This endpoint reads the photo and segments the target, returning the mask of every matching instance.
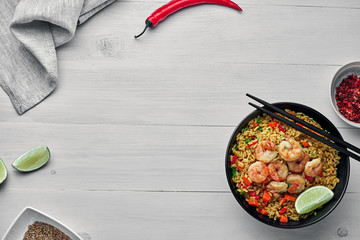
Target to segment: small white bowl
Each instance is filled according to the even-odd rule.
[[[336,99],[335,98],[336,93],[336,89],[345,78],[352,74],[360,76],[360,62],[354,62],[346,65],[340,68],[335,75],[331,83],[330,90],[330,97],[332,105],[334,109],[337,114],[342,120],[348,124],[358,128],[360,128],[360,123],[353,122],[346,118],[339,112]]]
[[[83,239],[79,236],[69,228],[57,220],[31,207],[26,207],[16,218],[7,231],[2,239],[3,240],[18,240],[23,239],[25,234],[28,229],[28,226],[32,224],[36,221],[43,222],[51,225],[55,227],[71,238],[71,240],[81,240]]]

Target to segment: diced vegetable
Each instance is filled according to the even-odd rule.
[[[309,147],[310,146],[308,142],[303,140],[302,139],[301,143],[303,147]]]
[[[250,197],[249,199],[249,203],[250,205],[258,207],[259,205],[258,200],[254,197]]]
[[[289,201],[294,201],[295,202],[296,201],[296,197],[293,196],[289,194],[285,194],[284,198]]]
[[[281,206],[284,206],[286,203],[286,199],[285,198],[281,198],[279,202],[280,202]]]
[[[259,125],[260,124],[254,121],[253,123],[253,127],[255,127]]]
[[[251,185],[252,182],[245,176],[243,178],[244,183],[247,185]]]
[[[299,186],[299,184],[295,183],[291,185],[288,189],[289,192],[294,192]]]
[[[245,143],[248,144],[251,140],[249,138],[245,140]]]
[[[281,222],[288,222],[288,218],[286,216],[282,215],[281,216],[279,220]]]
[[[277,126],[278,123],[276,122],[270,122],[268,125],[273,128]]]
[[[264,215],[268,215],[268,214],[264,208],[262,208],[260,212],[260,213]]]
[[[236,172],[235,168],[231,167],[232,171],[232,176],[235,177],[237,176],[237,170]]]
[[[245,167],[239,166],[237,166],[238,171],[242,171],[244,168]]]
[[[270,201],[271,197],[267,190],[265,190],[263,194],[262,200],[264,201],[262,202],[266,202]]]

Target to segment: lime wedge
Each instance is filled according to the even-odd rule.
[[[304,214],[316,209],[329,201],[333,198],[334,194],[329,188],[322,186],[315,186],[313,187],[308,189],[302,193],[298,196],[295,202],[295,208],[298,214]]]
[[[12,164],[13,167],[19,171],[23,172],[27,172],[32,171],[38,169],[47,163],[50,157],[50,152],[48,147],[46,146],[39,146],[25,153],[15,160]]]
[[[0,184],[4,182],[7,177],[7,169],[4,163],[0,157]]]

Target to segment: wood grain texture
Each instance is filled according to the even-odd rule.
[[[359,197],[359,193],[352,193],[346,194],[343,200],[331,214],[317,224],[301,229],[286,230],[268,226],[250,217],[246,212],[241,209],[231,193],[153,192],[81,191],[41,190],[13,190],[8,192],[0,199],[0,203],[6,203],[7,207],[1,211],[7,218],[1,220],[0,231],[3,232],[17,213],[21,211],[24,205],[31,205],[42,211],[47,213],[69,226],[86,240],[91,239],[181,239],[232,239],[237,236],[241,238],[272,239],[294,239],[298,240],[309,239],[339,239],[336,231],[340,228],[346,228],[348,232],[347,239],[357,239],[358,227],[356,213],[360,211],[359,205],[354,203]],[[24,197],[19,199],[19,195]]]
[[[342,122],[332,109],[329,99],[329,88],[332,77],[342,65],[359,60],[360,47],[359,41],[360,2],[356,0],[337,1],[333,0],[249,0],[238,2],[245,12],[240,13],[228,8],[212,5],[196,6],[176,13],[137,40],[132,37],[143,29],[145,20],[156,8],[168,1],[123,1],[119,0],[79,27],[73,40],[57,50],[60,77],[57,89],[44,101],[21,117],[17,115],[4,92],[0,91],[0,128],[2,136],[0,143],[0,155],[8,167],[9,177],[0,187],[0,204],[3,208],[0,220],[0,236],[2,236],[16,215],[26,206],[32,206],[53,216],[80,233],[84,240],[146,239],[233,239],[238,237],[254,239],[338,239],[337,230],[344,227],[348,232],[347,239],[356,239],[360,232],[357,226],[360,221],[358,205],[354,204],[359,197],[360,166],[356,161],[351,161],[351,175],[347,193],[337,209],[321,222],[303,229],[287,230],[272,228],[250,218],[233,197],[226,182],[224,165],[226,145],[235,127],[252,109],[248,104],[247,92],[272,102],[289,101],[307,105],[321,112],[333,122],[346,140],[360,147],[359,138],[360,131]],[[44,168],[29,174],[20,174],[11,168],[12,161],[28,149],[42,144],[49,145],[53,157]]]

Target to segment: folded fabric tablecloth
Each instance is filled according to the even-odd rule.
[[[57,60],[55,48],[71,40],[75,33],[77,25],[81,24],[100,10],[114,2],[116,0],[4,0],[0,0],[0,85],[8,95],[18,114],[22,114],[40,102],[45,98],[55,89],[58,78]]]

